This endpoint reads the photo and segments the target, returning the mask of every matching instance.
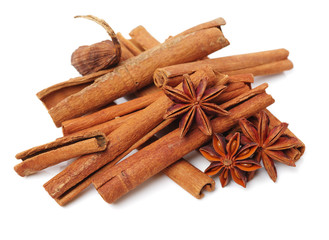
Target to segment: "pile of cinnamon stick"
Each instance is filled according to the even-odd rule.
[[[251,88],[255,76],[275,74],[291,69],[293,65],[288,59],[289,51],[280,49],[209,59],[208,55],[230,45],[221,29],[225,22],[222,17],[190,28],[160,44],[143,26],[138,26],[129,33],[130,39],[124,38],[122,34],[109,31],[112,41],[102,42],[84,49],[78,60],[84,61],[84,51],[93,51],[99,53],[106,61],[110,54],[116,54],[117,62],[100,70],[97,68],[94,72],[88,68],[88,73],[54,85],[37,93],[37,97],[43,102],[56,126],[62,128],[64,136],[53,141],[30,149],[16,155],[22,161],[13,168],[21,176],[27,176],[64,161],[74,158],[77,159],[43,185],[45,189],[53,199],[62,206],[70,202],[83,192],[91,183],[107,203],[112,203],[161,171],[196,198],[202,198],[204,190],[213,192],[216,181],[182,158],[188,153],[197,149],[211,141],[211,136],[204,135],[198,128],[193,128],[185,137],[181,138],[176,119],[163,119],[167,110],[173,103],[161,90],[165,85],[182,89],[181,83],[185,74],[189,75],[195,86],[204,78],[208,79],[208,86],[226,85],[225,90],[214,102],[230,113],[226,116],[213,117],[211,121],[213,133],[226,133],[237,127],[239,119],[252,117],[274,103],[274,99],[266,93],[267,83]],[[298,160],[304,152],[305,146],[299,139],[299,144],[294,147],[294,161]],[[267,110],[272,125],[281,122]],[[125,96],[126,102],[116,105],[115,100]],[[114,51],[106,51],[112,47],[118,48],[118,43],[121,49]],[[139,150],[125,159],[125,156],[135,149]],[[295,137],[287,128],[286,134]],[[101,24],[106,28],[106,24],[98,19]],[[89,15],[89,19],[97,19]]]

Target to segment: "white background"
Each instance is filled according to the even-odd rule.
[[[1,26],[0,49],[1,158],[0,175],[1,180],[0,239],[106,239],[239,239],[295,239],[299,238],[328,239],[328,175],[329,160],[326,154],[328,148],[327,109],[328,99],[328,42],[328,9],[323,1],[160,1],[33,1],[0,1],[0,22]],[[46,110],[35,94],[43,88],[79,75],[70,64],[71,53],[80,45],[90,44],[106,39],[107,35],[101,27],[87,20],[72,18],[80,14],[92,14],[104,19],[115,29],[128,38],[130,30],[141,24],[155,37],[161,41],[190,27],[222,16],[228,24],[222,30],[232,45],[215,53],[214,57],[282,48],[289,49],[295,69],[276,76],[257,78],[255,85],[265,82],[271,84],[267,91],[277,100],[269,109],[282,121],[289,122],[289,127],[306,145],[306,151],[295,168],[277,164],[278,180],[274,184],[263,170],[244,188],[232,182],[222,189],[216,176],[216,191],[206,194],[202,200],[195,199],[162,174],[157,175],[112,205],[106,204],[91,186],[79,199],[62,208],[47,194],[42,185],[66,166],[66,163],[54,167],[33,176],[23,178],[14,173],[13,166],[18,162],[14,157],[17,152],[51,141],[61,136],[61,130],[55,128]],[[188,158],[203,171],[208,166],[208,162],[192,153]]]

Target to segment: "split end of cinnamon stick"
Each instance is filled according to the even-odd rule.
[[[67,137],[63,137],[56,140],[52,142],[39,146],[30,149],[17,154],[16,157],[18,159],[22,159],[23,161],[15,166],[14,169],[20,176],[27,176],[37,172],[46,168],[57,164],[64,161],[90,153],[102,151],[106,149],[108,141],[104,133],[98,131],[94,132],[90,132],[83,135],[74,135]]]

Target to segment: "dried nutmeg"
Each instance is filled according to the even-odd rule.
[[[100,42],[87,46],[81,46],[76,50],[73,53],[71,57],[71,63],[81,75],[85,75],[115,66],[119,63],[121,56],[121,47],[116,35],[110,26],[103,20],[91,15],[87,15],[85,16],[77,16],[74,18],[85,18],[93,21],[97,23],[103,27],[111,37],[112,41],[107,40]]]

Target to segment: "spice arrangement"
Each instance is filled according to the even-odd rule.
[[[254,77],[274,74],[289,70],[293,67],[288,50],[280,49],[210,59],[208,55],[230,45],[221,30],[226,21],[221,18],[195,26],[160,43],[142,26],[138,26],[129,33],[131,39],[127,39],[120,33],[115,33],[104,20],[89,15],[77,17],[95,21],[107,31],[111,39],[87,46],[82,46],[73,52],[71,62],[81,76],[59,83],[41,91],[37,95],[47,109],[55,125],[62,128],[64,135],[50,143],[35,147],[17,154],[15,158],[23,160],[13,168],[21,176],[27,176],[64,161],[76,158],[72,163],[44,184],[44,188],[57,203],[62,206],[72,201],[81,194],[89,185],[93,185],[106,202],[112,203],[161,171],[197,199],[203,197],[205,191],[213,191],[216,183],[211,176],[218,177],[223,188],[229,183],[230,179],[244,187],[251,181],[256,173],[264,168],[273,182],[277,180],[276,161],[292,167],[303,154],[306,146],[288,128],[288,124],[281,122],[265,108],[274,103],[274,99],[266,93],[267,82],[253,88]],[[203,172],[182,158],[195,149],[211,164]],[[124,96],[128,101],[116,105],[115,100]],[[134,149],[138,151],[126,158]]]

